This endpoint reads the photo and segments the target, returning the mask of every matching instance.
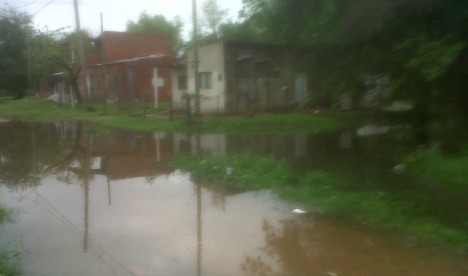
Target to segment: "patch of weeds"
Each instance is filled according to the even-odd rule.
[[[459,156],[446,156],[439,152],[438,148],[434,148],[423,151],[419,151],[405,159],[405,163],[407,168],[407,173],[417,179],[417,183],[422,183],[424,189],[429,189],[435,194],[465,199],[468,197],[468,155],[466,151],[462,152]]]
[[[425,200],[414,200],[414,198],[406,198],[398,194],[376,190],[374,191],[343,189],[345,180],[334,177],[324,172],[319,171],[309,173],[297,187],[285,187],[279,191],[281,197],[304,204],[305,206],[318,207],[322,212],[352,220],[371,226],[397,230],[405,233],[440,241],[455,246],[459,246],[468,250],[468,236],[462,230],[445,225],[438,221],[427,216],[425,208]]]
[[[442,241],[447,244],[460,247],[464,250],[468,250],[468,236],[463,229],[450,226],[432,217],[432,210],[428,207],[431,200],[425,195],[414,195],[412,191],[401,191],[381,190],[375,187],[361,187],[347,180],[322,171],[311,172],[304,176],[299,176],[286,164],[273,158],[244,155],[231,155],[229,156],[185,156],[172,162],[173,166],[184,169],[207,179],[218,181],[220,185],[250,189],[259,189],[270,188],[277,192],[284,199],[300,203],[304,206],[313,209],[319,208],[323,213],[343,218],[374,227],[394,230],[424,238]]]
[[[19,272],[17,267],[15,264],[15,260],[16,262],[20,254],[19,252],[0,252],[0,275],[3,276],[8,276],[19,275]],[[2,206],[0,206],[0,224],[2,223],[11,216],[12,212],[12,211]]]
[[[0,253],[0,275],[3,276],[10,276],[19,275],[20,273],[18,267],[16,263],[20,255],[20,252],[12,252],[14,253],[6,252],[2,252],[4,253]]]
[[[172,165],[186,170],[211,180],[216,180],[233,187],[242,188],[256,189],[273,188],[293,182],[296,178],[295,174],[285,163],[270,157],[261,157],[246,155],[231,155],[229,156],[187,156],[179,158],[171,163]]]

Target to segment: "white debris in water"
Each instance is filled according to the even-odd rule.
[[[299,209],[295,209],[291,212],[297,214],[302,214],[306,213],[306,211]]]

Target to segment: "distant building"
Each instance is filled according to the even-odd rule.
[[[83,93],[88,93],[93,100],[98,99],[109,101],[118,101],[119,103],[167,101],[171,98],[172,81],[171,72],[174,60],[170,38],[164,35],[144,34],[138,34],[122,32],[105,32],[94,41],[95,54],[86,58],[86,88]],[[154,88],[155,83],[158,89]]]
[[[296,53],[294,54],[285,47],[281,46],[260,45],[220,42],[199,47],[199,67],[198,74],[201,99],[200,109],[201,113],[245,113],[253,110],[264,111],[284,110],[296,106],[300,106],[304,104],[307,97],[307,79],[302,72],[300,56]],[[188,83],[187,89],[173,90],[173,107],[180,107],[184,105],[183,93],[194,94],[195,87],[194,51],[188,51],[186,79]],[[183,80],[184,72],[179,67],[179,80]]]

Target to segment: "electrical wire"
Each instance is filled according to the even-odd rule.
[[[51,4],[57,0],[52,0],[50,1],[45,5],[38,10],[34,13],[33,14],[34,17],[36,15],[43,10]]]

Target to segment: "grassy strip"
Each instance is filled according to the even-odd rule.
[[[309,208],[318,208],[324,213],[342,217],[376,227],[397,230],[401,232],[435,240],[441,241],[452,246],[458,246],[466,250],[468,249],[468,236],[462,231],[445,225],[425,215],[424,202],[410,200],[397,194],[381,191],[375,191],[352,189],[347,180],[332,176],[325,172],[312,172],[303,177],[297,176],[291,168],[284,163],[269,157],[260,157],[235,155],[226,157],[206,156],[190,156],[182,157],[172,162],[172,165],[192,172],[207,179],[219,181],[229,186],[253,189],[272,188],[285,199],[300,203]]]
[[[16,266],[11,263],[11,259],[18,257],[16,253],[13,257],[12,255],[5,252],[1,253],[0,251],[0,275],[3,276],[10,276],[17,275],[19,274],[18,269]],[[0,223],[2,223],[10,216],[11,212],[2,206],[0,206]]]
[[[363,116],[352,113],[328,112],[322,112],[318,115],[304,112],[296,113],[268,115],[260,115],[252,117],[238,116],[208,116],[192,119],[191,124],[187,124],[184,115],[175,116],[174,120],[170,121],[168,115],[150,116],[145,117],[139,116],[127,116],[127,110],[118,110],[116,106],[107,105],[107,114],[103,115],[103,106],[95,105],[90,112],[83,108],[72,108],[68,106],[59,106],[48,101],[27,98],[20,100],[10,100],[0,103],[0,116],[23,121],[52,122],[60,120],[85,120],[92,121],[105,126],[142,131],[152,131],[183,132],[187,131],[221,133],[261,133],[265,134],[270,133],[283,134],[302,132],[329,131],[358,126],[363,122]],[[144,112],[140,107],[135,106],[136,110],[132,110],[131,114],[140,115]],[[148,109],[148,111],[155,113],[153,109]]]
[[[233,155],[228,157],[210,156],[186,156],[178,158],[171,163],[174,166],[194,172],[198,175],[206,177],[212,180],[220,181],[230,186],[237,188],[258,189],[273,188],[281,186],[287,183],[291,183],[295,181],[295,176],[292,170],[286,164],[271,157],[257,157],[246,155]]]
[[[351,219],[366,224],[384,228],[397,230],[417,236],[441,241],[452,246],[459,246],[464,249],[468,249],[468,235],[460,230],[446,226],[432,218],[425,215],[424,208],[424,202],[410,200],[412,201],[405,200],[397,194],[380,191],[360,191],[344,189],[342,184],[345,180],[334,177],[324,172],[311,172],[302,181],[300,187],[286,187],[279,191],[281,196],[287,199],[296,201],[308,206],[318,206],[323,212],[334,215]]]
[[[53,122],[58,120],[81,119],[89,118],[96,115],[95,113],[85,112],[84,109],[72,108],[68,106],[59,106],[45,100],[41,100],[26,98],[21,100],[10,100],[0,104],[0,115],[17,120],[39,122]]]
[[[449,195],[464,199],[468,198],[468,150],[458,156],[447,157],[443,155],[435,149],[431,149],[424,151],[420,151],[408,157],[405,161],[408,173],[415,177],[429,189],[434,193],[440,195]]]

